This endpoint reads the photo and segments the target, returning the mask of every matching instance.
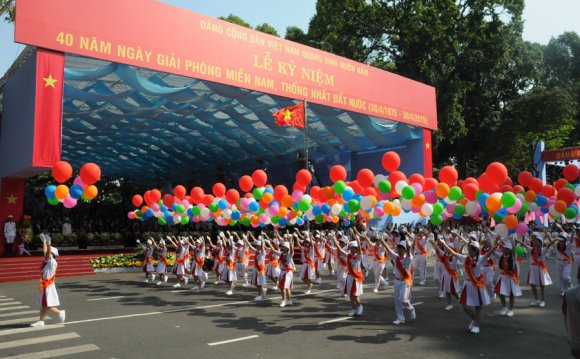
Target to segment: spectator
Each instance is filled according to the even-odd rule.
[[[564,316],[564,320],[565,324],[572,356],[580,359],[580,285],[578,285],[567,290],[564,297],[562,309]],[[577,277],[578,284],[580,284],[580,267],[578,270]]]
[[[65,218],[65,223],[63,223],[62,229],[62,233],[64,236],[68,236],[72,234],[72,227],[70,221],[69,217]]]
[[[7,257],[8,256],[12,254],[12,249],[16,235],[16,224],[14,223],[13,216],[9,215],[6,222],[4,226],[4,236],[6,243],[6,247],[5,245]]]

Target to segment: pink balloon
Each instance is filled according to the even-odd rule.
[[[515,213],[516,213],[521,209],[522,205],[522,203],[520,199],[518,198],[516,198],[516,200],[515,204],[511,207],[508,208],[508,212],[512,214]]]
[[[188,200],[184,199],[185,200],[182,200],[181,204],[185,206],[187,209],[190,204]]]
[[[384,214],[384,208],[381,206],[376,206],[374,210],[374,215],[378,217],[382,217]]]
[[[156,203],[154,204],[150,207],[154,212],[156,212],[160,210],[160,208],[159,204]]]
[[[516,228],[516,233],[519,235],[524,235],[527,233],[528,229],[528,225],[525,223],[519,223]]]
[[[414,182],[416,183],[412,183],[411,185],[415,190],[416,195],[417,195],[423,192],[423,188],[421,184]]]
[[[128,213],[128,218],[130,219],[134,219],[135,217],[135,213],[131,211],[129,212]]]
[[[268,219],[268,218],[263,212],[259,217],[259,222],[266,223],[266,222]]]
[[[455,204],[448,204],[446,207],[446,211],[450,214],[452,214],[454,211]]]
[[[82,187],[83,189],[86,188],[87,185],[83,182],[80,176],[78,176],[74,179],[73,184],[76,184]]]
[[[436,203],[438,199],[435,191],[431,190],[424,192],[425,198],[427,202],[428,203],[432,204]]]
[[[298,190],[294,190],[292,193],[292,197],[295,202],[298,202],[302,198],[304,194],[300,191]]]
[[[279,211],[279,206],[276,204],[275,204],[268,207],[268,211],[271,216],[276,216]]]

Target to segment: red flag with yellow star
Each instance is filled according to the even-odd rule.
[[[305,107],[303,102],[297,105],[284,108],[272,114],[275,118],[275,123],[279,126],[292,126],[300,128],[304,128],[305,124]]]
[[[60,160],[61,150],[62,100],[64,76],[64,54],[39,48],[36,55],[36,96],[35,119],[33,157],[32,165],[36,167],[50,167],[56,162]]]

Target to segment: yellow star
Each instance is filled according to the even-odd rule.
[[[286,110],[283,114],[284,114],[284,121],[287,123],[291,121],[291,119],[292,111],[291,111],[287,109]]]
[[[427,143],[425,143],[425,147],[428,151],[430,149],[430,145],[427,141]]]
[[[55,88],[55,83],[59,80],[54,79],[50,73],[48,77],[44,77],[42,78],[45,82],[45,87],[49,87]]]
[[[8,204],[12,204],[16,205],[16,204],[18,197],[14,196],[11,192],[11,195],[8,197],[6,197],[8,202]]]

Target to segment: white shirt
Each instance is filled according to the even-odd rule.
[[[8,243],[13,243],[13,241],[16,236],[16,224],[13,222],[6,222],[4,228],[4,236],[6,239]]]
[[[62,229],[62,234],[65,236],[71,235],[72,233],[72,228],[71,224],[67,222],[68,223],[64,223]]]

